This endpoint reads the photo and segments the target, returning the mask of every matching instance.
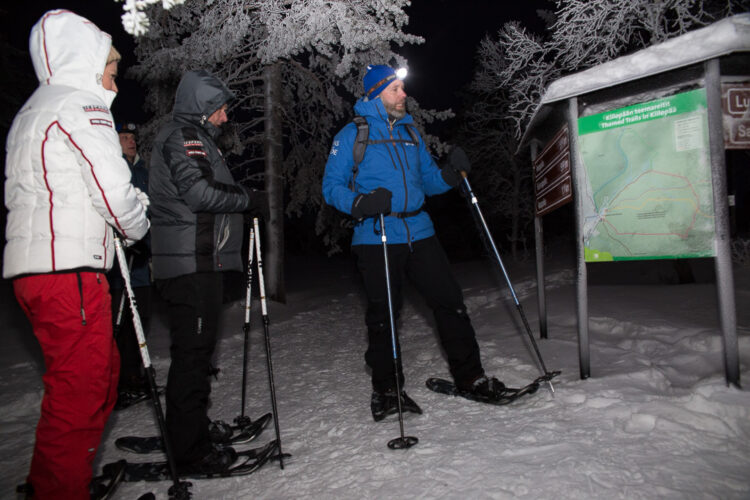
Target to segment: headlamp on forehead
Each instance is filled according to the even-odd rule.
[[[387,87],[391,82],[397,79],[402,81],[406,76],[407,72],[406,68],[402,68],[395,70],[389,66],[383,65],[371,65],[367,67],[367,71],[363,79],[363,83],[366,99],[373,99],[377,97],[383,89]]]
[[[120,123],[116,124],[116,129],[118,133],[126,133],[135,134],[137,129],[137,126],[133,123],[128,122],[124,123]]]

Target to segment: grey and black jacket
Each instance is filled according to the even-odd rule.
[[[211,114],[233,98],[231,91],[218,79],[204,70],[187,72],[182,78],[177,89],[172,120],[161,128],[155,140],[151,156],[149,175],[153,279],[164,279],[197,272],[242,270],[241,252],[243,231],[243,211],[247,210],[250,200],[250,192],[235,182],[214,139],[220,130],[206,120]]]

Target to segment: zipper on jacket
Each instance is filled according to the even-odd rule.
[[[86,326],[86,320],[84,307],[83,288],[81,273],[77,271],[76,274],[77,281],[80,300],[80,312],[82,320],[82,325]]]
[[[402,175],[405,199],[404,202],[404,212],[406,212],[408,207],[408,184],[405,171],[404,162],[408,165],[407,154],[404,148],[404,161],[403,163],[398,152],[395,139],[392,134],[393,128],[389,121],[389,133],[393,146],[395,154],[399,164]],[[413,252],[412,244],[409,226],[405,218],[401,220],[405,227],[407,236],[407,242],[410,252]],[[394,164],[394,167],[397,167],[392,155],[391,159]],[[399,140],[403,140],[402,139],[399,133]]]

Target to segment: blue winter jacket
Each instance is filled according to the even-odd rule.
[[[413,123],[412,117],[408,114],[390,127],[382,100],[377,99],[366,101],[361,97],[354,106],[355,113],[366,118],[369,125],[369,140],[387,140],[385,142],[368,145],[352,188],[353,168],[353,146],[358,130],[354,123],[347,124],[335,137],[325,169],[322,185],[322,190],[326,202],[344,213],[351,214],[351,207],[356,196],[361,193],[368,193],[381,186],[392,192],[392,212],[412,212],[422,208],[426,196],[447,192],[451,187],[444,182],[439,169],[427,150],[421,136],[418,145],[414,145],[406,127],[406,123]],[[434,228],[428,213],[423,211],[416,215],[402,219],[392,216],[386,217],[386,232],[388,243],[411,243],[434,235]],[[355,224],[352,245],[371,244],[381,244],[379,223],[374,225],[372,217]],[[386,142],[391,139],[402,139],[409,142]]]

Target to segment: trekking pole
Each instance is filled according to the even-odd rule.
[[[119,297],[119,303],[118,310],[115,323],[113,330],[114,337],[116,338],[119,336],[124,308],[126,292],[124,286]],[[132,269],[133,260],[134,256],[131,254],[128,260],[128,274],[129,276]]]
[[[248,350],[251,312],[252,289],[252,270],[254,246],[254,228],[250,226],[249,233],[249,243],[247,269],[246,282],[247,280],[244,323],[243,326],[244,337],[243,352],[243,367],[242,378],[241,401],[241,413],[239,417],[235,418],[235,423],[241,427],[247,426],[251,424],[251,419],[245,415],[247,374]]]
[[[521,304],[520,303],[490,231],[483,216],[476,197],[471,188],[466,172],[462,170],[460,173],[462,180],[467,191],[467,198],[469,202],[473,207],[477,216],[476,218],[481,224],[483,230],[486,237],[482,240],[488,251],[494,255],[495,259],[503,274],[532,345],[544,374],[536,380],[538,381],[546,381],[554,394],[554,388],[550,380],[561,373],[559,371],[549,372],[546,367],[536,342]]]
[[[257,257],[258,277],[259,290],[261,305],[261,309],[264,331],[267,368],[275,430],[279,456],[280,469],[284,469],[283,459],[284,455],[282,450],[279,423],[272,362],[269,328],[269,321],[265,291],[260,242],[259,222],[257,217],[253,221],[255,236],[255,244]]]
[[[387,240],[385,228],[385,218],[383,214],[380,214],[381,238],[384,255],[384,264],[386,281],[387,297],[393,354],[394,370],[397,394],[396,395],[399,419],[400,431],[400,437],[392,439],[388,443],[389,449],[407,449],[418,443],[418,437],[404,435],[403,412],[401,401],[401,392],[399,372],[399,364],[396,331],[395,326],[390,278],[387,245]]]
[[[115,236],[115,248],[120,270],[123,278],[125,291],[128,297],[135,331],[143,364],[147,378],[155,411],[165,450],[170,473],[174,483],[169,489],[170,498],[182,500],[189,499],[191,495],[188,489],[191,483],[187,482],[180,482],[174,457],[167,434],[165,419],[157,389],[155,371],[151,363],[146,341],[130,280],[130,274],[125,262],[125,254],[122,242],[119,236]]]

